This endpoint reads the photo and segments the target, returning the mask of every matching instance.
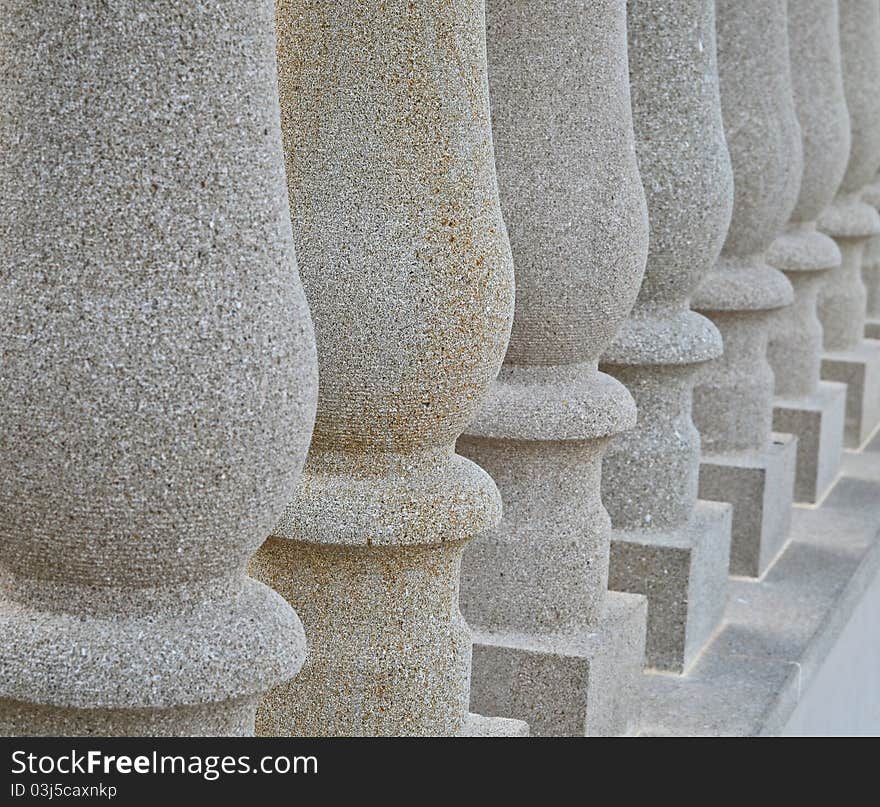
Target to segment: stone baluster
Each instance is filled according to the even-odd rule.
[[[487,404],[457,443],[460,452],[483,465],[498,482],[504,504],[502,524],[467,549],[462,566],[462,608],[475,633],[472,705],[479,711],[523,718],[537,735],[598,735],[624,733],[632,716],[644,655],[645,605],[643,597],[607,592],[610,523],[600,498],[601,461],[608,439],[635,424],[632,398],[620,383],[597,370],[598,360],[633,305],[644,269],[647,229],[645,202],[636,164],[628,83],[625,0],[488,0],[489,72],[502,206],[511,237],[517,277],[517,301],[510,347]]]
[[[866,289],[866,319],[864,335],[867,339],[880,340],[880,235],[870,237],[864,249],[861,268],[862,272],[862,279]],[[866,187],[862,194],[862,200],[880,211],[880,174],[872,183]]]
[[[252,574],[276,587],[300,612],[309,641],[309,656],[298,678],[270,693],[257,716],[258,732],[279,735],[444,735],[522,731],[518,720],[475,724],[468,717],[472,638],[459,609],[459,565],[466,542],[495,525],[500,517],[500,496],[488,474],[454,451],[455,440],[480,406],[504,356],[513,314],[513,267],[498,198],[489,110],[483,0],[452,0],[442,3],[282,0],[276,4],[282,115],[292,218],[303,280],[315,323],[320,385],[315,431],[303,477],[284,517],[252,563]]]
[[[304,462],[316,401],[314,336],[296,266],[285,186],[275,71],[272,3],[219,0],[211,5],[172,2],[56,4],[48,14],[38,3],[9,0],[0,19],[0,172],[4,190],[0,206],[0,398],[0,578],[0,734],[98,735],[251,734],[261,693],[296,673],[306,653],[302,625],[282,597],[244,575],[247,561],[284,509]]]
[[[840,48],[845,96],[849,112],[852,140],[848,164],[835,201],[819,218],[819,227],[836,240],[842,254],[842,264],[829,274],[819,294],[819,314],[824,332],[824,351],[822,357],[821,375],[824,380],[847,383],[845,446],[857,449],[873,432],[880,421],[880,342],[864,339],[866,320],[866,291],[862,276],[862,260],[869,238],[880,234],[880,219],[875,209],[861,198],[863,191],[869,190],[880,166],[880,15],[880,4],[875,0],[840,0]]]
[[[796,110],[801,128],[803,152],[803,170],[798,200],[785,233],[776,239],[768,252],[767,261],[784,272],[794,288],[794,305],[778,310],[771,319],[768,356],[775,378],[774,430],[798,437],[795,485],[795,501],[815,503],[827,492],[837,475],[843,444],[846,396],[846,386],[835,382],[820,382],[822,327],[817,314],[817,295],[830,270],[839,270],[842,255],[832,239],[817,230],[816,220],[833,199],[846,169],[850,146],[849,119],[844,95],[839,48],[837,0],[813,0],[788,3],[789,54]]]
[[[786,224],[797,200],[801,173],[801,138],[793,101],[789,61],[785,0],[716,0],[717,44],[723,121],[734,174],[734,204],[732,220],[720,259],[693,296],[692,307],[709,317],[722,333],[725,354],[698,371],[693,412],[704,445],[699,487],[700,498],[733,503],[731,573],[757,577],[765,571],[788,537],[794,480],[797,439],[790,435],[771,436],[774,378],[766,357],[771,313],[793,302],[793,290],[783,274],[766,263],[765,253]]]
[[[718,258],[731,216],[733,180],[722,123],[716,58],[714,0],[628,0],[629,59],[638,162],[647,197],[650,227],[647,269],[635,308],[603,358],[603,369],[627,385],[638,407],[638,426],[612,441],[603,463],[602,496],[615,528],[611,552],[610,587],[648,595],[647,661],[650,666],[679,672],[686,668],[718,626],[726,601],[731,521],[729,504],[697,501],[701,440],[690,416],[695,369],[722,354],[721,336],[710,321],[689,309],[690,294]]]

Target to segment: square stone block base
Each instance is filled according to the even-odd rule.
[[[718,627],[726,605],[731,535],[731,507],[728,503],[698,501],[689,524],[675,531],[612,531],[609,587],[615,590],[643,594],[648,598],[647,614],[646,663],[650,668],[678,673],[685,672]]]
[[[880,340],[880,319],[874,319],[868,318],[866,321],[864,334],[866,339]]]
[[[699,498],[715,501],[728,502],[733,505],[730,563],[730,574],[751,577],[760,577],[775,560],[788,538],[794,492],[797,440],[793,435],[773,433],[769,447],[762,451],[704,455],[700,466]]]
[[[637,726],[641,699],[640,690],[644,660],[646,612],[645,597],[608,591],[603,614],[591,630],[575,637],[527,636],[520,634],[474,634],[471,692],[471,708],[483,714],[512,716],[528,723],[532,736],[615,736],[625,734]]]
[[[793,434],[798,438],[797,451],[794,500],[800,503],[817,503],[832,485],[839,471],[843,448],[845,422],[847,386],[834,382],[820,382],[817,392],[811,396],[794,399],[777,398],[775,402],[773,427],[777,432]]]
[[[528,724],[523,721],[509,718],[497,717],[487,717],[478,714],[470,713],[460,736],[465,737],[530,737]]]
[[[822,354],[821,376],[824,380],[844,383],[848,386],[846,412],[845,447],[858,450],[870,436],[880,421],[880,340],[865,339],[853,350],[842,352],[826,352]]]

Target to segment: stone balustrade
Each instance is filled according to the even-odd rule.
[[[862,277],[862,259],[869,240],[880,233],[880,219],[875,208],[860,197],[869,189],[880,167],[880,98],[875,90],[880,80],[880,52],[876,47],[880,34],[880,8],[875,1],[840,0],[840,39],[843,82],[851,129],[851,146],[846,170],[835,199],[818,220],[820,228],[836,240],[842,255],[841,265],[829,274],[820,291],[818,313],[822,323],[824,338],[821,373],[823,379],[847,383],[846,423],[845,440],[847,447],[857,448],[869,438],[880,422],[880,342],[864,339],[867,310],[867,293]]]
[[[10,0],[0,20],[0,662],[0,729],[5,735],[578,736],[877,731],[879,644],[873,617],[880,592],[880,0],[479,0],[356,2],[307,0],[60,4],[50,16],[24,0]]]

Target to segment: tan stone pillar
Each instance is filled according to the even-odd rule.
[[[269,735],[456,735],[477,730],[468,718],[471,638],[458,604],[460,559],[466,543],[498,523],[501,498],[486,472],[454,452],[455,440],[481,404],[504,356],[513,312],[513,280],[510,250],[499,205],[490,122],[483,0],[437,3],[283,0],[276,4],[282,115],[292,216],[303,279],[315,322],[321,383],[315,431],[303,479],[284,517],[253,563],[251,572],[274,587],[299,609],[309,641],[309,656],[299,677],[269,694],[258,715],[258,731]],[[509,723],[480,730],[521,731],[522,725]]]

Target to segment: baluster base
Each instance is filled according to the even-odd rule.
[[[843,448],[846,401],[846,385],[833,382],[820,382],[816,392],[810,395],[791,399],[779,397],[775,399],[773,427],[776,432],[792,434],[798,437],[794,502],[814,504],[821,500],[836,479],[839,469]]]
[[[459,736],[464,737],[530,737],[529,725],[523,721],[504,717],[489,717],[469,712],[462,731]]]
[[[841,382],[847,384],[846,419],[844,446],[850,449],[859,449],[880,423],[880,340],[865,339],[853,349],[845,351],[825,351],[822,355],[821,376],[823,380]]]
[[[704,454],[701,462],[699,492],[700,499],[727,502],[733,505],[730,562],[729,574],[750,577],[761,577],[777,558],[788,538],[794,492],[797,440],[793,435],[775,433],[765,449],[730,453]]]
[[[114,709],[81,709],[50,706],[6,700],[0,701],[0,736],[71,737],[91,736],[108,737],[204,737],[223,736],[242,737],[253,736],[258,697],[204,704],[176,706],[172,708]]]
[[[609,585],[611,589],[645,595],[648,601],[646,651],[646,664],[649,668],[678,673],[686,671],[715,632],[725,608],[731,537],[731,506],[725,503],[698,501],[689,522],[681,528],[667,531],[645,530],[614,530],[612,538]]]
[[[471,707],[482,713],[511,715],[527,722],[533,736],[618,736],[628,733],[638,724],[641,680],[644,661],[646,608],[645,598],[635,595],[608,591],[601,615],[591,627],[569,636],[540,636],[510,633],[474,633],[473,662],[471,686]]]

